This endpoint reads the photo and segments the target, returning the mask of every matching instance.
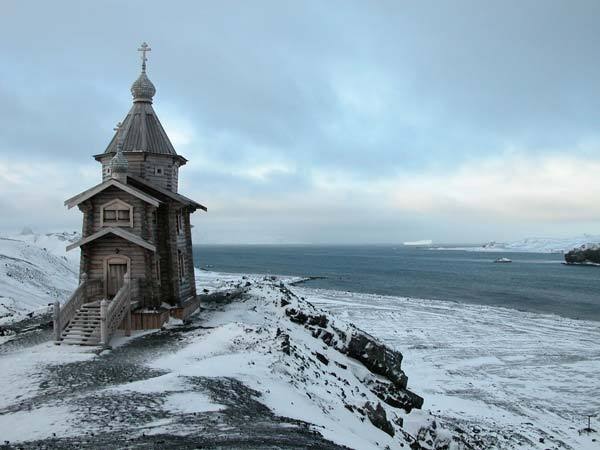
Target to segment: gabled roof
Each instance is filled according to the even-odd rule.
[[[156,247],[138,236],[122,228],[114,227],[109,227],[101,230],[66,247],[66,250],[69,251],[75,248],[82,246],[108,234],[113,234],[135,244],[154,252],[156,252]]]
[[[196,209],[200,209],[207,212],[207,207],[186,197],[182,195],[168,190],[155,185],[142,178],[128,174],[127,177],[128,185],[130,185],[129,182],[131,181],[141,189],[153,191],[163,195],[173,200]]]
[[[124,191],[156,207],[160,204],[159,200],[144,192],[132,186],[122,183],[115,179],[110,179],[93,187],[65,201],[64,203],[69,209],[96,195],[97,194],[110,187],[115,187]]]

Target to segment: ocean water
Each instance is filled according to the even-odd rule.
[[[199,246],[194,247],[194,266],[220,272],[273,274],[318,277],[305,283],[306,287],[330,290],[449,301],[510,308],[524,311],[555,314],[570,318],[600,321],[600,267],[568,266],[561,264],[563,256],[556,254],[516,253],[485,253],[450,250],[443,251],[397,246]],[[514,261],[510,264],[493,264],[493,260],[501,255]]]

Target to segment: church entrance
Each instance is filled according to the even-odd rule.
[[[105,286],[107,299],[113,299],[124,283],[124,278],[125,274],[128,270],[128,258],[115,256],[108,259],[106,263],[105,276]]]

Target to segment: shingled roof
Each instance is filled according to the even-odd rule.
[[[177,156],[176,152],[152,107],[151,103],[147,102],[135,102],[122,123],[123,143],[123,152],[141,152]],[[109,144],[104,153],[115,153],[117,145],[116,133]]]

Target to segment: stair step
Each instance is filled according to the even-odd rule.
[[[80,336],[91,336],[94,334],[98,334],[100,333],[95,333],[95,330],[71,330],[63,332],[63,335]]]
[[[70,341],[62,341],[63,344],[71,345],[90,346],[97,346],[99,345],[99,341],[90,342]]]
[[[96,337],[92,337],[88,338],[86,337],[82,337],[66,336],[63,338],[63,342],[99,342],[100,339]]]

